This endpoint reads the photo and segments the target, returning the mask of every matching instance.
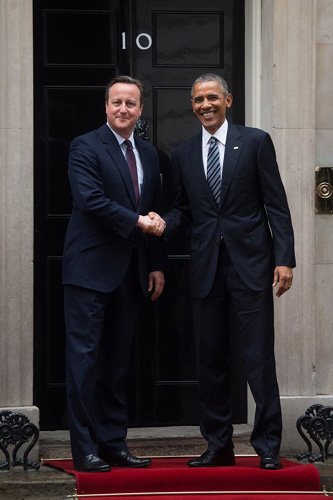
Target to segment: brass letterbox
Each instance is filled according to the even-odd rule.
[[[317,166],[315,169],[316,193],[316,213],[323,214],[333,214],[333,167],[323,167]]]

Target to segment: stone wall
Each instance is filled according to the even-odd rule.
[[[13,409],[25,412],[33,422],[38,423],[38,409],[32,406],[33,402],[33,60],[32,37],[32,0],[0,0],[0,185],[0,408]]]
[[[331,340],[333,319],[332,309],[333,243],[333,216],[320,216],[315,214],[315,165],[333,166],[332,97],[331,72],[333,29],[333,6],[331,0],[262,0],[262,127],[271,132],[276,148],[279,165],[288,196],[295,231],[297,266],[294,272],[294,283],[292,288],[285,296],[275,301],[276,321],[276,353],[284,420],[283,452],[299,452],[305,446],[296,431],[295,424],[298,417],[312,404],[319,403],[328,405],[333,403],[332,355],[333,345]]]
[[[317,393],[325,395],[333,394],[333,315],[332,311],[333,297],[333,215],[317,215],[315,217],[315,283],[314,287],[315,299],[316,335],[316,355]],[[332,64],[333,58],[333,0],[317,0],[316,46],[316,75],[315,108],[315,121],[316,125],[315,138],[315,165],[333,168],[333,68]],[[333,406],[333,395],[331,402]]]

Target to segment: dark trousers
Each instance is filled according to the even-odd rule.
[[[200,300],[193,300],[194,325],[197,349],[201,420],[201,432],[211,450],[232,447],[232,416],[229,391],[230,365],[229,353],[230,335],[229,317],[231,313],[232,323],[232,331],[239,334],[243,361],[246,369],[247,379],[256,404],[255,422],[250,442],[258,454],[269,450],[277,454],[280,448],[282,425],[279,391],[277,382],[274,352],[274,321],[272,288],[257,293],[248,288],[240,278],[229,256],[224,244],[222,244],[214,284],[208,296]]]
[[[67,334],[66,353],[66,376],[68,421],[71,439],[72,453],[74,459],[91,453],[98,454],[100,450],[113,451],[126,449],[125,439],[127,434],[128,420],[126,385],[129,360],[133,335],[137,324],[142,292],[139,286],[137,263],[133,259],[126,275],[120,286],[109,295],[92,290],[65,284],[65,318]]]

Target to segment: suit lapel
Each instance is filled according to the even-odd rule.
[[[224,160],[223,165],[222,182],[220,200],[220,207],[224,200],[228,190],[232,178],[235,172],[236,168],[240,155],[243,146],[243,142],[240,139],[241,136],[236,126],[229,123],[225,149]]]
[[[99,128],[102,141],[106,149],[110,155],[116,167],[119,171],[123,178],[128,192],[129,197],[135,209],[136,209],[136,206],[134,188],[132,179],[126,160],[122,151],[116,138],[108,126],[106,124]]]

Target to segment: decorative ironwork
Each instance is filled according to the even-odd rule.
[[[10,456],[9,447],[13,447],[12,456],[12,466],[23,466],[24,470],[33,469],[39,469],[40,465],[38,462],[35,462],[28,459],[28,455],[37,442],[39,435],[39,429],[35,424],[31,423],[27,416],[21,413],[5,410],[0,412],[0,450],[4,453],[5,461],[0,461],[0,471],[9,470],[10,468],[11,457]],[[20,449],[25,443],[29,443],[23,454],[23,458],[18,458],[18,453]]]
[[[137,122],[136,125],[134,129],[134,133],[140,138],[144,140],[149,142],[150,140],[150,129],[148,123],[144,120],[140,118]]]
[[[328,457],[333,456],[333,452],[329,452],[329,447],[333,439],[333,407],[328,407],[318,404],[316,404],[309,407],[305,412],[305,414],[298,418],[296,426],[299,433],[307,445],[308,450],[297,456],[298,460],[308,458],[309,462],[321,461],[324,462]],[[319,453],[315,454],[313,449],[311,440],[319,447]]]

